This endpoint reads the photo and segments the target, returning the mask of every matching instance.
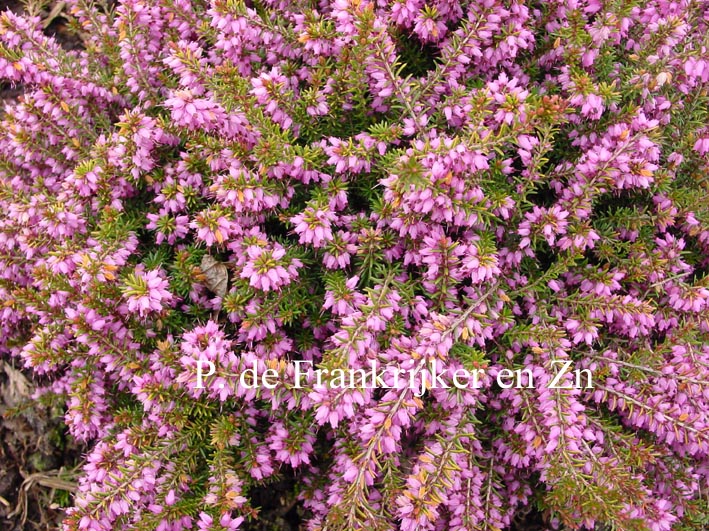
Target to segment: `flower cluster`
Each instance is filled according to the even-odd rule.
[[[43,375],[44,391],[65,399],[68,432],[90,446],[64,531],[233,531],[270,518],[258,492],[275,487],[304,530],[508,530],[530,511],[550,529],[703,530],[709,510],[709,125],[709,7],[706,0],[482,0],[478,1],[368,0],[117,0],[112,8],[92,0],[67,0],[67,11],[85,46],[69,51],[42,32],[42,20],[6,12],[0,14],[0,81],[20,86],[23,94],[0,115],[0,353]],[[481,371],[477,386],[458,386],[456,374]],[[344,371],[358,376],[348,385],[336,385]],[[373,362],[384,371],[369,378]]]

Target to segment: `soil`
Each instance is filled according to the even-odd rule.
[[[79,457],[78,449],[67,440],[59,408],[39,405],[30,399],[35,387],[28,378],[8,361],[0,361],[0,528],[7,531],[45,530],[54,531],[59,528],[63,514],[62,507],[69,505],[71,492],[76,488],[72,480]]]

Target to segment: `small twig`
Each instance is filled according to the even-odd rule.
[[[18,491],[18,496],[17,503],[13,511],[5,517],[10,519],[21,514],[21,526],[25,525],[27,519],[28,507],[28,493],[30,489],[36,485],[72,492],[77,491],[77,485],[72,482],[60,479],[58,476],[62,471],[59,470],[48,473],[37,473],[29,475],[25,478]],[[9,502],[3,498],[1,501],[9,506]]]
[[[43,21],[43,28],[46,29],[63,11],[67,3],[63,0],[54,4],[53,8],[47,16]]]

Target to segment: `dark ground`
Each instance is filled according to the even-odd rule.
[[[70,503],[70,493],[74,488],[73,471],[79,458],[79,452],[66,439],[61,418],[61,411],[28,402],[34,387],[23,373],[5,361],[0,361],[0,527],[3,531],[56,530],[62,518],[62,507]]]

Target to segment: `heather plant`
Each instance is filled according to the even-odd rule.
[[[255,525],[260,515],[252,494],[286,479],[306,530],[504,530],[531,508],[542,514],[549,529],[698,530],[707,526],[709,475],[709,93],[709,3],[705,0],[485,0],[470,2],[406,0],[120,0],[112,5],[88,0],[68,0],[68,17],[84,48],[68,52],[42,32],[39,18],[0,15],[0,77],[24,90],[18,102],[6,106],[0,127],[0,352],[32,369],[44,386],[36,399],[64,401],[69,433],[89,448],[64,530],[234,530]],[[332,385],[338,369],[368,369],[374,361],[386,369],[409,371],[411,382],[386,376],[382,385]],[[453,374],[482,369],[479,386],[455,387]],[[273,376],[268,385],[252,385],[252,367]],[[326,375],[324,380],[297,373],[309,363]],[[594,377],[582,386],[566,362]],[[502,385],[508,371],[519,371],[520,385]],[[430,374],[434,360],[444,375]]]

